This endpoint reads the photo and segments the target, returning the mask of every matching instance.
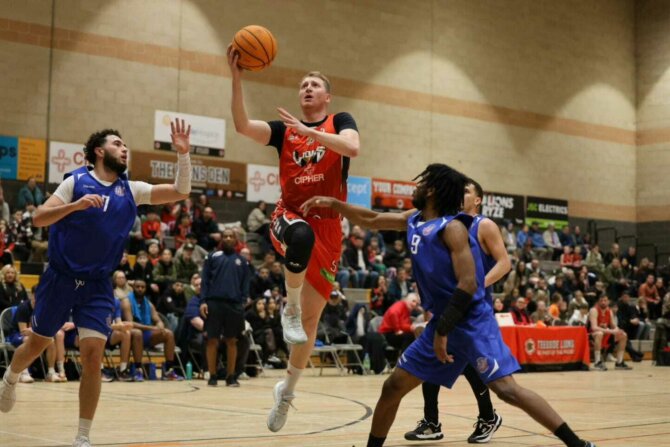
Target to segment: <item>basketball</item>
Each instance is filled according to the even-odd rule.
[[[276,56],[277,50],[277,45],[276,40],[270,31],[264,27],[257,25],[250,25],[243,28],[236,33],[233,40],[233,47],[238,51],[239,55],[238,64],[241,68],[252,71],[259,71],[270,65]]]

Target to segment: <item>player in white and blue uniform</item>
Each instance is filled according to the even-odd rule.
[[[56,191],[35,213],[33,220],[35,226],[50,226],[49,249],[50,264],[41,278],[36,293],[36,306],[32,321],[33,337],[16,351],[11,364],[0,383],[0,411],[9,412],[15,403],[15,386],[20,372],[37,358],[71,314],[79,333],[81,361],[83,368],[80,385],[80,410],[79,429],[73,447],[90,447],[89,433],[99,398],[101,381],[100,368],[106,341],[111,329],[114,299],[110,277],[121,259],[124,247],[137,213],[136,205],[165,203],[185,199],[190,191],[191,168],[189,150],[190,127],[178,121],[172,124],[172,141],[178,153],[178,170],[174,184],[153,185],[143,182],[130,182],[125,175],[129,151],[117,130],[106,129],[91,135],[84,150],[89,166],[80,168],[68,174]]]
[[[499,280],[510,270],[511,264],[498,226],[493,221],[478,213],[483,197],[483,190],[477,182],[470,179],[465,189],[463,211],[474,218],[469,230],[470,235],[478,245],[485,275],[484,282],[486,289],[486,302],[492,305],[492,285]],[[494,411],[489,390],[473,366],[467,364],[463,373],[470,385],[478,405],[479,413],[474,431],[468,438],[469,443],[488,443],[502,423],[502,418]],[[424,382],[421,387],[424,400],[424,416],[414,430],[405,433],[405,439],[415,441],[438,440],[443,438],[442,425],[439,421],[438,398],[440,389],[440,385]]]
[[[434,315],[421,335],[401,356],[396,369],[385,382],[375,410],[367,447],[382,447],[403,396],[426,380],[450,388],[468,363],[474,367],[482,380],[502,400],[520,408],[557,436],[569,447],[593,447],[592,443],[580,439],[544,399],[535,393],[518,385],[512,375],[518,364],[503,341],[489,303],[485,302],[484,270],[478,246],[468,231],[473,217],[458,213],[463,204],[464,192],[468,178],[444,164],[431,164],[419,175],[413,202],[416,209],[401,214],[376,212],[344,203],[329,197],[313,197],[302,206],[305,213],[312,207],[331,207],[355,224],[370,228],[407,231],[414,273],[424,306]]]

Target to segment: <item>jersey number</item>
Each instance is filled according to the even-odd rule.
[[[418,248],[421,238],[421,236],[414,234],[412,237],[410,251],[411,249],[411,253],[415,255],[418,254]]]
[[[103,201],[104,201],[103,208],[103,212],[106,212],[110,201],[110,196],[104,195],[102,195]]]

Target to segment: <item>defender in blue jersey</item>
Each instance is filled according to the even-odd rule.
[[[486,302],[492,303],[492,285],[502,278],[510,269],[511,265],[499,228],[491,219],[478,214],[483,198],[483,190],[477,181],[470,179],[465,189],[463,212],[473,217],[473,222],[468,231],[478,245],[481,255],[485,275],[484,282],[486,289]],[[502,418],[494,411],[488,388],[481,379],[477,371],[471,365],[467,365],[463,373],[470,385],[478,405],[479,413],[474,431],[468,438],[468,443],[488,443],[502,423]],[[405,433],[405,439],[413,441],[440,440],[444,437],[439,421],[438,398],[441,385],[428,382],[424,382],[421,387],[424,400],[424,416],[414,430]]]
[[[473,218],[460,212],[464,199],[464,192],[468,179],[462,174],[445,165],[432,163],[417,177],[418,181],[413,200],[416,209],[403,213],[379,213],[363,208],[347,204],[329,197],[314,197],[303,204],[304,212],[315,206],[332,208],[354,223],[369,228],[408,231],[408,242],[412,256],[413,269],[424,307],[434,315],[421,335],[401,356],[396,369],[385,382],[375,410],[367,447],[382,447],[403,396],[425,381],[451,387],[468,363],[474,367],[482,380],[502,400],[520,408],[557,436],[569,447],[593,447],[592,443],[580,439],[544,399],[535,393],[518,385],[512,375],[518,364],[503,341],[484,290],[484,269],[478,245],[468,231]]]
[[[15,388],[19,373],[37,358],[71,314],[79,332],[81,362],[83,367],[80,386],[79,430],[73,447],[90,447],[89,433],[99,398],[101,383],[100,367],[107,338],[110,332],[114,307],[111,275],[121,259],[124,247],[137,213],[136,205],[167,203],[187,198],[190,191],[191,168],[189,150],[190,127],[178,121],[172,125],[172,142],[178,154],[177,172],[174,184],[151,185],[145,182],[129,181],[125,175],[129,150],[117,131],[109,129],[92,134],[84,149],[86,159],[91,166],[83,167],[68,174],[52,196],[36,211],[33,220],[35,226],[50,226],[49,249],[50,265],[41,277],[36,293],[36,308],[32,319],[33,337],[16,351],[0,385],[0,411],[9,412],[16,401]]]

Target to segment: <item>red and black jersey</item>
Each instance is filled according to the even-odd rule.
[[[346,201],[349,158],[338,154],[312,138],[297,134],[293,129],[286,128],[282,121],[270,121],[272,132],[269,144],[276,147],[279,154],[280,184],[282,193],[280,200],[277,204],[277,208],[284,208],[298,214],[301,205],[310,198],[317,195],[327,196]],[[355,122],[348,113],[340,113],[336,115],[329,115],[321,122],[304,124],[310,127],[315,127],[317,131],[335,134],[346,128],[357,130]],[[310,211],[310,216],[318,216],[323,219],[334,218],[339,218],[339,214],[330,209],[314,209]]]

